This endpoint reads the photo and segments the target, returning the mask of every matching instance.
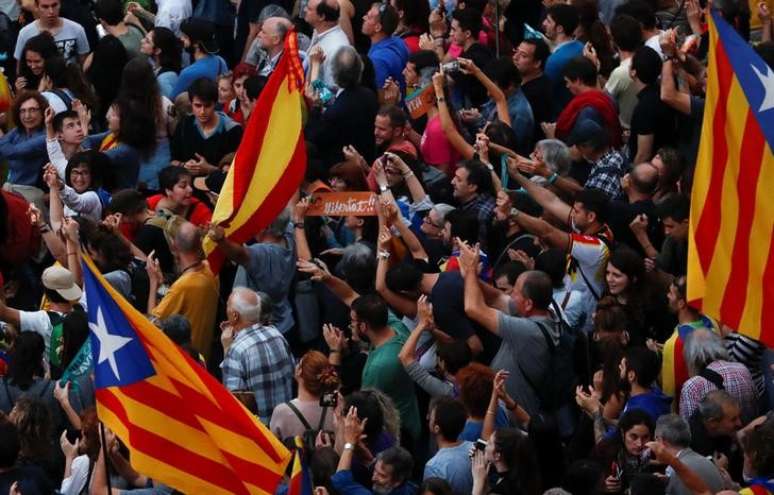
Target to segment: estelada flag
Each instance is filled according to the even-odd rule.
[[[296,32],[292,31],[286,36],[283,53],[253,109],[241,141],[220,193],[211,221],[222,226],[228,239],[237,243],[246,242],[270,224],[284,208],[299,186],[304,174],[306,165],[306,153],[302,127],[304,73],[298,53]],[[225,259],[217,246],[209,237],[204,237],[203,246],[213,272],[217,273]]]
[[[728,326],[769,345],[774,345],[774,223],[774,202],[771,197],[774,186],[774,158],[772,154],[774,139],[774,72],[717,12],[709,16],[709,37],[708,76],[704,117],[691,201],[687,297],[689,303]]]
[[[200,365],[193,360],[109,285],[89,258],[85,257],[82,264],[94,365],[97,415],[129,448],[131,464],[138,472],[184,493],[199,494],[273,494],[290,458],[290,452],[227,390]]]
[[[312,495],[312,484],[309,470],[304,461],[305,455],[303,441],[301,437],[297,436],[294,438],[295,450],[291,474],[288,483],[287,495]]]

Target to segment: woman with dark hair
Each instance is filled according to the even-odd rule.
[[[453,491],[448,482],[440,478],[426,478],[423,482],[418,492],[419,495],[453,495]]]
[[[47,100],[37,91],[20,90],[13,103],[11,113],[15,127],[0,138],[0,160],[7,159],[8,167],[7,188],[21,194],[29,201],[41,208],[43,192],[37,186],[40,170],[48,159],[46,147],[46,135],[43,124],[43,117],[48,104]]]
[[[106,113],[115,100],[120,87],[122,72],[129,59],[126,49],[119,39],[109,34],[100,39],[91,57],[91,62],[86,70],[86,76],[93,86],[97,96],[97,106],[92,108],[93,116],[100,129],[104,129],[105,125]]]
[[[628,323],[627,328],[632,345],[643,345],[648,338],[663,342],[668,336],[667,332],[674,328],[675,319],[668,309],[668,303],[665,295],[657,290],[656,283],[646,271],[643,258],[630,248],[623,246],[613,251],[608,261],[606,271],[606,294],[613,296],[619,304],[623,305],[628,315]]]
[[[18,431],[21,445],[17,465],[22,466],[32,465],[42,468],[49,484],[58,479],[61,473],[54,445],[55,433],[61,425],[55,421],[56,417],[44,399],[32,394],[27,394],[19,397],[9,415],[10,421],[14,423]]]
[[[646,470],[649,464],[650,458],[644,455],[646,443],[652,440],[655,426],[650,414],[642,409],[635,408],[627,411],[620,416],[615,433],[599,442],[595,447],[592,453],[592,457],[599,461],[606,469],[603,489],[604,493],[625,493],[633,476]]]
[[[541,494],[540,469],[533,445],[526,433],[520,430],[512,428],[502,428],[497,430],[490,436],[485,449],[474,454],[472,462],[472,468],[474,483],[472,495],[498,494],[507,495],[536,495]],[[489,488],[488,474],[492,467],[496,474],[496,482]]]
[[[141,160],[138,180],[140,187],[154,191],[158,189],[158,171],[169,165],[171,158],[169,136],[174,132],[173,105],[169,99],[161,95],[159,86],[150,65],[140,58],[135,58],[126,65],[123,72],[121,87],[118,98],[118,102],[121,107],[127,106],[128,102],[132,102],[142,118],[140,123],[151,123],[152,127],[144,132],[152,131],[155,135],[155,149],[148,157]],[[147,115],[156,115],[154,122],[148,122]]]
[[[42,31],[41,33],[29,39],[22,50],[22,57],[19,64],[19,72],[14,85],[17,92],[24,89],[33,90],[37,90],[39,86],[40,80],[45,73],[45,60],[55,56],[59,53],[53,38],[48,32]]]
[[[88,108],[97,110],[97,100],[79,65],[75,64],[67,64],[63,57],[56,55],[45,60],[45,73],[42,77],[38,89],[48,101],[56,114],[73,108],[73,101],[77,99]],[[104,66],[99,69],[104,71]]]
[[[331,189],[337,192],[354,191],[368,191],[369,189],[366,177],[365,172],[362,166],[351,161],[344,161],[336,164],[332,166],[329,172],[329,181]]]
[[[100,451],[101,445],[99,435],[99,422],[96,411],[93,407],[84,411],[80,416],[80,436],[75,443],[71,443],[64,432],[60,439],[60,446],[66,461],[60,492],[64,494],[79,494],[88,487],[92,472]]]
[[[419,38],[424,33],[430,32],[429,24],[430,6],[428,0],[390,0],[390,4],[395,8],[398,13],[399,21],[397,29],[393,34],[403,39],[410,54],[420,50],[419,45]]]
[[[681,180],[684,176],[685,168],[685,161],[679,151],[673,148],[664,147],[658,150],[651,162],[654,167],[658,170],[659,176],[658,184],[656,190],[653,195],[653,199],[656,203],[660,203],[667,197],[673,194],[678,194],[682,188]]]
[[[176,35],[169,29],[165,27],[155,27],[146,34],[142,41],[140,49],[141,53],[147,55],[151,63],[161,94],[170,99],[178,79],[178,75],[181,68],[182,46]]]

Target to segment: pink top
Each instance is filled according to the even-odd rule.
[[[449,175],[451,175],[455,169],[460,157],[447,138],[441,126],[440,117],[437,115],[428,120],[427,124],[421,139],[420,148],[425,163],[432,165],[437,167]]]

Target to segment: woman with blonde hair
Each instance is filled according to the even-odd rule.
[[[318,351],[308,351],[300,360],[295,369],[295,378],[298,385],[298,393],[296,398],[288,402],[276,406],[270,419],[270,429],[280,439],[298,436],[303,436],[306,431],[311,430],[333,431],[333,415],[334,404],[323,404],[330,396],[337,397],[336,391],[341,383],[334,367],[330,365],[326,356]]]

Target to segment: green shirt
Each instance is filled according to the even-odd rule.
[[[401,418],[401,426],[409,432],[415,441],[419,438],[421,427],[419,410],[414,388],[414,383],[401,364],[397,357],[405,341],[405,339],[391,322],[391,326],[396,332],[395,336],[377,348],[374,348],[370,351],[362,373],[362,388],[373,388],[382,391],[394,401]]]

